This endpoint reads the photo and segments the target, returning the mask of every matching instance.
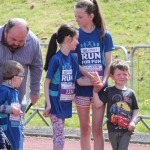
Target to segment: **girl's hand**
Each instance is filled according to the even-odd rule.
[[[94,91],[97,92],[99,92],[102,88],[104,86],[100,78],[99,77],[98,72],[88,72],[89,76],[90,76],[90,80],[94,87]]]
[[[51,106],[47,106],[43,113],[44,118],[45,117],[49,117],[49,113],[51,108]]]
[[[128,130],[131,131],[133,131],[135,128],[135,122],[131,121],[128,126]]]
[[[23,113],[20,109],[14,106],[12,108],[12,113],[16,116],[20,115],[21,118],[23,114]]]

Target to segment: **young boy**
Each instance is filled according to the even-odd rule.
[[[107,102],[107,116],[108,120],[107,125],[109,137],[113,150],[127,150],[130,140],[133,131],[134,131],[135,127],[136,119],[138,115],[138,104],[135,95],[134,91],[130,89],[125,86],[130,76],[129,71],[129,67],[126,61],[120,60],[113,61],[110,67],[110,77],[114,80],[115,84],[114,86],[106,88],[99,98],[98,95],[93,89],[93,97],[94,103],[96,107],[101,107],[101,106],[106,104]],[[91,73],[96,77],[94,78],[98,78],[98,77],[97,73]]]
[[[14,88],[18,88],[21,84],[24,78],[24,74],[23,76],[24,71],[23,66],[19,63],[15,61],[11,60],[8,60],[3,66],[3,73],[2,71],[4,81],[0,87],[0,106],[3,105],[3,110],[4,111],[0,112],[1,121],[0,124],[3,129],[6,136],[9,140],[12,146],[12,149],[15,150],[21,150],[23,149],[22,140],[22,129],[20,121],[21,123],[22,114],[23,114],[21,110],[18,98],[19,94],[17,90]],[[10,109],[10,114],[7,114],[9,113],[4,110],[9,108],[13,109],[11,111]]]

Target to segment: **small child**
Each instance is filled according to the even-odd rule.
[[[1,121],[0,124],[3,129],[6,136],[9,140],[12,146],[12,149],[15,150],[21,150],[23,149],[22,140],[22,133],[21,120],[23,112],[21,110],[18,98],[19,94],[17,90],[15,89],[17,88],[21,85],[22,81],[23,80],[25,76],[23,75],[24,71],[24,70],[23,66],[19,63],[15,61],[11,60],[8,60],[3,66],[3,73],[2,71],[3,79],[4,81],[0,87],[0,107],[2,104],[3,111],[0,112]],[[9,111],[5,111],[6,107],[8,110],[8,108],[12,109]]]
[[[92,83],[81,78],[82,77],[79,68],[78,62],[76,57],[74,54],[70,53],[71,50],[75,50],[76,47],[78,43],[78,38],[79,34],[77,29],[74,27],[68,24],[63,24],[59,27],[58,32],[57,32],[53,34],[49,43],[45,64],[44,68],[47,73],[46,78],[44,84],[44,91],[46,102],[46,108],[43,115],[46,117],[50,117],[52,123],[53,129],[53,144],[54,142],[53,150],[63,150],[65,137],[64,136],[64,126],[65,118],[69,118],[72,117],[72,100],[74,99],[75,95],[75,82],[77,81],[78,84],[84,86],[88,86],[92,85]],[[58,43],[60,47],[60,51],[57,51],[57,43]]]
[[[129,71],[129,67],[126,61],[120,60],[115,60],[117,61],[113,61],[110,67],[110,77],[114,80],[115,84],[115,85],[111,87],[107,87],[102,94],[98,98],[98,94],[93,90],[93,95],[94,103],[96,107],[101,107],[101,106],[106,104],[107,102],[107,119],[108,117],[107,125],[109,137],[113,150],[127,150],[130,140],[133,130],[134,132],[137,117],[138,115],[138,109],[139,109],[135,94],[133,90],[126,87],[125,85],[127,82],[130,76]],[[98,79],[99,78],[97,74],[98,73],[91,73],[94,77]]]

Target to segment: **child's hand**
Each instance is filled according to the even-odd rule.
[[[44,118],[45,117],[49,117],[49,112],[51,108],[51,106],[47,106],[43,113]]]
[[[97,72],[88,72],[89,76],[90,76],[90,80],[94,87],[94,91],[97,92],[99,92],[102,87],[103,87],[103,83],[101,81]]]
[[[20,115],[21,118],[23,114],[23,112],[18,108],[13,106],[12,109],[12,113],[16,116]]]
[[[133,131],[135,128],[135,122],[131,121],[128,126],[128,130],[131,131]]]

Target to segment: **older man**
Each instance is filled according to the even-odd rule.
[[[35,104],[39,98],[40,92],[40,83],[42,72],[43,65],[42,62],[42,57],[41,52],[40,45],[37,38],[34,33],[29,30],[28,24],[24,19],[20,18],[11,18],[5,25],[0,27],[0,83],[1,85],[3,81],[2,76],[2,67],[4,63],[8,60],[14,60],[19,62],[23,65],[25,72],[24,71],[25,78],[21,86],[18,90],[20,94],[19,101],[21,105],[22,103],[26,98],[25,93],[26,95],[26,84],[28,71],[30,70],[30,97],[32,104]],[[12,111],[10,109],[6,111]],[[24,111],[24,108],[22,108],[22,111]],[[0,108],[3,109],[3,106]]]

